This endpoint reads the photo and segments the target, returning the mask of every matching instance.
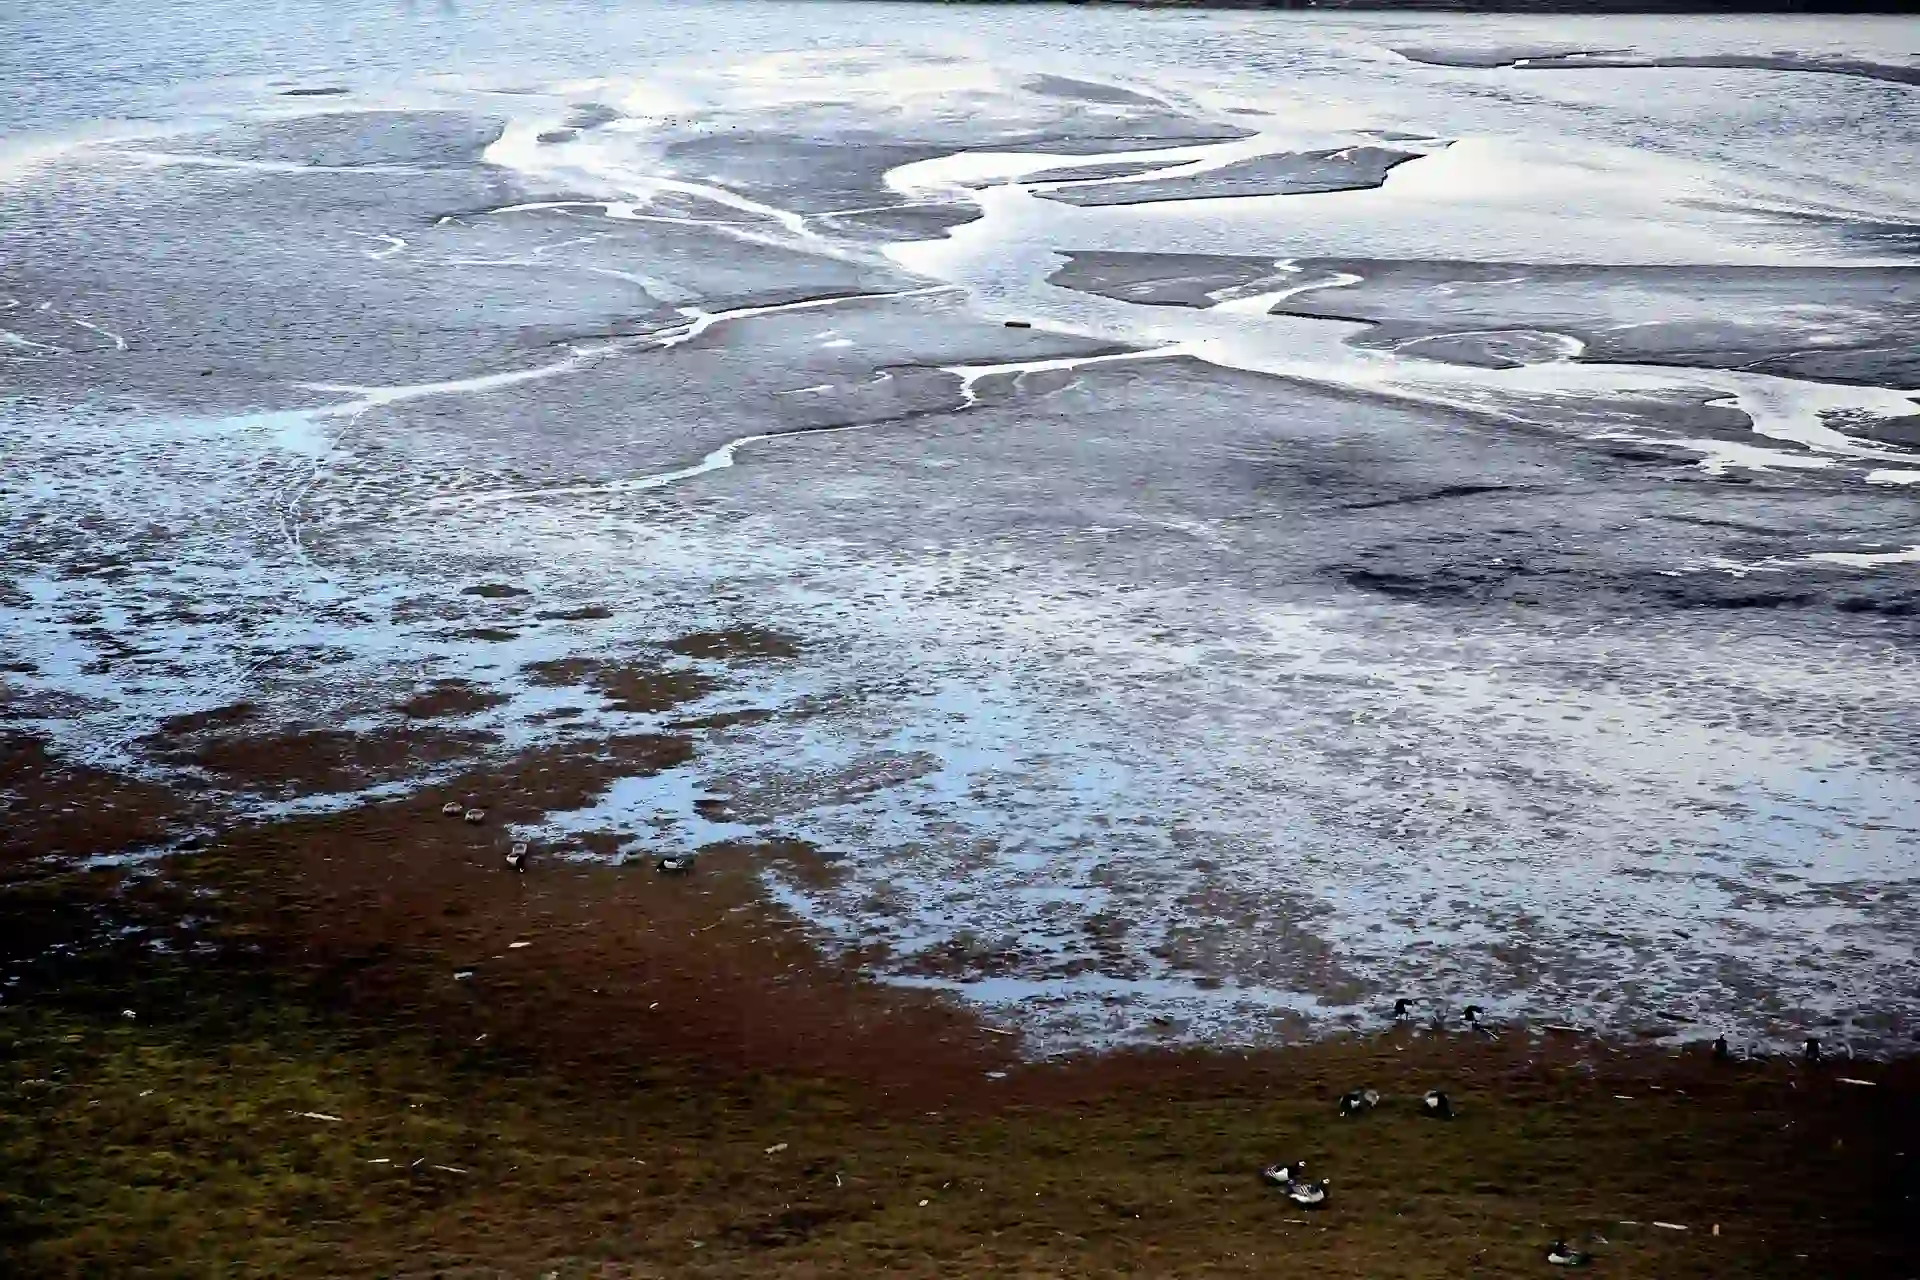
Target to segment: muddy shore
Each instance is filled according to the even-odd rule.
[[[1608,1275],[1904,1275],[1920,1076],[1911,1061],[1735,1061],[1516,1026],[1488,1035],[1419,1026],[1249,1054],[1175,1049],[1031,1060],[1017,1035],[927,994],[875,985],[846,960],[828,960],[760,890],[759,871],[779,860],[790,874],[833,876],[833,865],[800,842],[710,847],[691,876],[662,876],[648,858],[571,860],[542,849],[524,876],[503,865],[501,824],[584,802],[614,777],[672,766],[696,748],[689,735],[665,732],[475,760],[442,786],[329,814],[231,822],[204,796],[74,766],[22,734],[6,741],[0,1009],[0,1258],[18,1276],[253,1274],[511,1276],[1098,1274],[1420,1276],[1539,1274],[1555,1237],[1590,1248]],[[258,737],[223,754],[261,777],[336,779],[325,738]],[[1309,1214],[1259,1182],[1259,1167],[1285,1157],[1333,1180],[1330,1205]],[[384,767],[442,765],[446,744],[430,735],[379,754]],[[1336,1120],[1337,1095],[1364,1084],[1386,1095],[1376,1113]],[[1459,1113],[1450,1123],[1422,1118],[1415,1100],[1431,1086],[1447,1089]],[[172,840],[188,846],[155,863],[82,864]],[[478,825],[439,812],[446,797],[489,807]]]

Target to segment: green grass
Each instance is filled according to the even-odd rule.
[[[1539,1273],[1546,1240],[1600,1230],[1608,1274],[1672,1277],[1810,1273],[1797,1251],[1823,1257],[1814,1275],[1895,1274],[1882,1204],[1816,1199],[1785,1168],[1839,1178],[1869,1155],[1873,1119],[1838,1101],[1809,1113],[1783,1081],[1755,1076],[1713,1104],[1641,1090],[1631,1106],[1578,1080],[1549,1077],[1457,1094],[1463,1115],[1450,1125],[1419,1118],[1404,1093],[1361,1121],[1333,1120],[1326,1085],[1127,1089],[946,1114],[901,1111],[830,1082],[768,1076],[710,1079],[693,1067],[639,1064],[623,1078],[577,1081],[485,1050],[449,1051],[416,1034],[322,1018],[215,976],[161,1017],[124,1020],[103,1007],[14,1009],[0,1018],[0,1267],[13,1276],[777,1274],[1250,1274],[1412,1276]],[[1334,1179],[1334,1206],[1309,1218],[1258,1184],[1253,1171],[1278,1155],[1305,1156]],[[1685,1233],[1615,1226],[1622,1218],[1687,1222]]]

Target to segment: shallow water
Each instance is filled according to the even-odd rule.
[[[1,19],[0,306],[0,596],[13,718],[88,757],[164,773],[141,740],[163,717],[249,698],[284,721],[388,724],[393,696],[427,679],[472,678],[513,697],[462,722],[520,743],[662,721],[527,681],[525,664],[587,652],[623,656],[694,629],[774,625],[800,640],[798,659],[725,665],[701,711],[764,708],[771,718],[709,731],[697,761],[532,832],[554,844],[602,830],[652,850],[753,833],[810,839],[836,855],[834,876],[769,887],[894,980],[940,986],[1028,1019],[1042,1044],[1179,1036],[1251,1041],[1377,1018],[1396,994],[1631,1031],[1665,1008],[1762,1040],[1833,1022],[1864,1046],[1911,1033],[1920,762],[1914,325],[1920,318],[1916,28],[1894,19],[1550,18],[1139,12],[1106,8],[607,4],[41,4]],[[1572,48],[1781,60],[1799,67],[1527,67],[1528,55]],[[312,809],[351,797],[235,795],[238,806]],[[460,596],[479,581],[519,582],[524,600]],[[728,797],[724,823],[694,812],[703,795]],[[591,602],[607,620],[541,617]]]

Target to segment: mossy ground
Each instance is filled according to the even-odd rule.
[[[416,1031],[312,1012],[264,985],[217,973],[169,987],[170,1012],[127,1020],[99,1003],[13,1009],[0,1018],[0,1256],[13,1276],[386,1275],[1167,1275],[1438,1276],[1541,1274],[1549,1239],[1605,1237],[1595,1248],[1605,1274],[1653,1277],[1903,1275],[1899,1207],[1912,1118],[1910,1080],[1855,1087],[1791,1065],[1725,1067],[1637,1056],[1591,1071],[1579,1054],[1535,1054],[1451,1037],[1349,1042],[1245,1059],[1184,1055],[1026,1068],[927,1112],[834,1078],[703,1071],[694,1063],[660,1061],[578,1079],[521,1052],[449,1048]],[[1331,1206],[1314,1214],[1294,1209],[1254,1176],[1264,1162],[1301,1155],[1334,1181]],[[1334,1118],[1332,1095],[1359,1078],[1389,1091],[1380,1111],[1353,1121]],[[1450,1124],[1419,1117],[1411,1102],[1427,1079],[1447,1082],[1461,1112]]]

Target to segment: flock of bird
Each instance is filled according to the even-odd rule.
[[[655,860],[656,870],[663,874],[677,875],[689,873],[695,865],[695,855],[688,853],[661,856]],[[449,800],[441,806],[442,816],[461,817],[467,823],[477,825],[485,822],[487,814],[484,808],[468,806],[457,800]],[[511,844],[505,858],[507,868],[523,875],[528,867],[531,855],[530,842],[516,841]]]
[[[1306,1163],[1303,1159],[1273,1163],[1260,1171],[1261,1180],[1277,1188],[1296,1206],[1311,1209],[1324,1207],[1328,1203],[1330,1178],[1310,1179],[1305,1176]],[[1338,1117],[1357,1117],[1380,1106],[1383,1096],[1373,1088],[1359,1088],[1343,1094],[1337,1102]],[[1429,1119],[1450,1120],[1456,1115],[1448,1094],[1433,1088],[1422,1096],[1418,1112]],[[1554,1266],[1577,1267],[1588,1265],[1592,1255],[1556,1239],[1547,1250],[1546,1261]],[[696,856],[690,853],[662,855],[654,864],[661,874],[683,875],[693,871]],[[476,825],[485,822],[486,810],[450,800],[441,807],[442,814]],[[513,841],[504,859],[513,872],[525,874],[530,858],[529,842]],[[1492,1036],[1496,1034],[1482,1022],[1484,1007],[1468,1003],[1460,1013],[1466,1028]],[[1412,1019],[1415,999],[1396,998],[1391,1016],[1399,1023]],[[1713,1040],[1711,1053],[1714,1061],[1731,1061],[1732,1052],[1724,1035]],[[1822,1061],[1822,1042],[1815,1036],[1804,1042],[1803,1056],[1810,1062]],[[1444,1007],[1436,1010],[1431,1021],[1435,1030],[1446,1030],[1447,1016]]]
[[[1306,1161],[1296,1159],[1274,1163],[1260,1170],[1262,1181],[1279,1189],[1292,1204],[1309,1209],[1323,1208],[1328,1202],[1330,1178],[1309,1179],[1306,1175]],[[1342,1094],[1335,1105],[1338,1117],[1358,1117],[1381,1106],[1382,1095],[1373,1088],[1357,1088]],[[1553,1266],[1578,1267],[1589,1265],[1593,1255],[1557,1239],[1547,1248],[1545,1260]],[[1419,1114],[1433,1119],[1450,1120],[1456,1115],[1451,1101],[1445,1091],[1434,1089],[1426,1091],[1419,1103]],[[1467,1028],[1492,1036],[1496,1034],[1483,1022],[1484,1008],[1470,1003],[1460,1013]],[[1414,999],[1398,998],[1391,1013],[1396,1022],[1409,1022],[1414,1016]],[[1713,1041],[1710,1055],[1717,1062],[1731,1062],[1733,1054],[1724,1034]],[[1803,1056],[1810,1064],[1823,1061],[1822,1041],[1815,1036],[1804,1041]],[[1435,1011],[1430,1024],[1437,1030],[1446,1030],[1448,1022],[1445,1008]]]
[[[1327,1203],[1330,1178],[1310,1179],[1305,1176],[1306,1163],[1303,1159],[1277,1162],[1262,1169],[1260,1175],[1263,1181],[1280,1189],[1292,1203],[1305,1208],[1319,1208]],[[1358,1116],[1378,1108],[1383,1096],[1373,1088],[1359,1088],[1343,1094],[1337,1102],[1337,1115],[1344,1118]],[[1450,1098],[1443,1090],[1431,1089],[1424,1094],[1419,1105],[1420,1114],[1432,1119],[1451,1120],[1455,1114]]]
[[[1307,1178],[1305,1160],[1296,1159],[1270,1164],[1259,1172],[1264,1182],[1279,1189],[1291,1203],[1305,1209],[1320,1209],[1328,1203],[1330,1178]],[[1382,1095],[1373,1088],[1360,1088],[1345,1093],[1338,1100],[1336,1114],[1342,1118],[1358,1116],[1380,1107]],[[1430,1089],[1420,1099],[1419,1114],[1432,1119],[1451,1120],[1456,1116],[1451,1100],[1443,1090]],[[1591,1255],[1556,1239],[1547,1249],[1546,1260],[1552,1265],[1573,1267],[1586,1265],[1591,1259]],[[1401,1000],[1396,1005],[1396,1016],[1407,1017],[1409,1001]],[[1476,1024],[1479,1011],[1476,1006],[1468,1006],[1473,1011],[1467,1020]]]

